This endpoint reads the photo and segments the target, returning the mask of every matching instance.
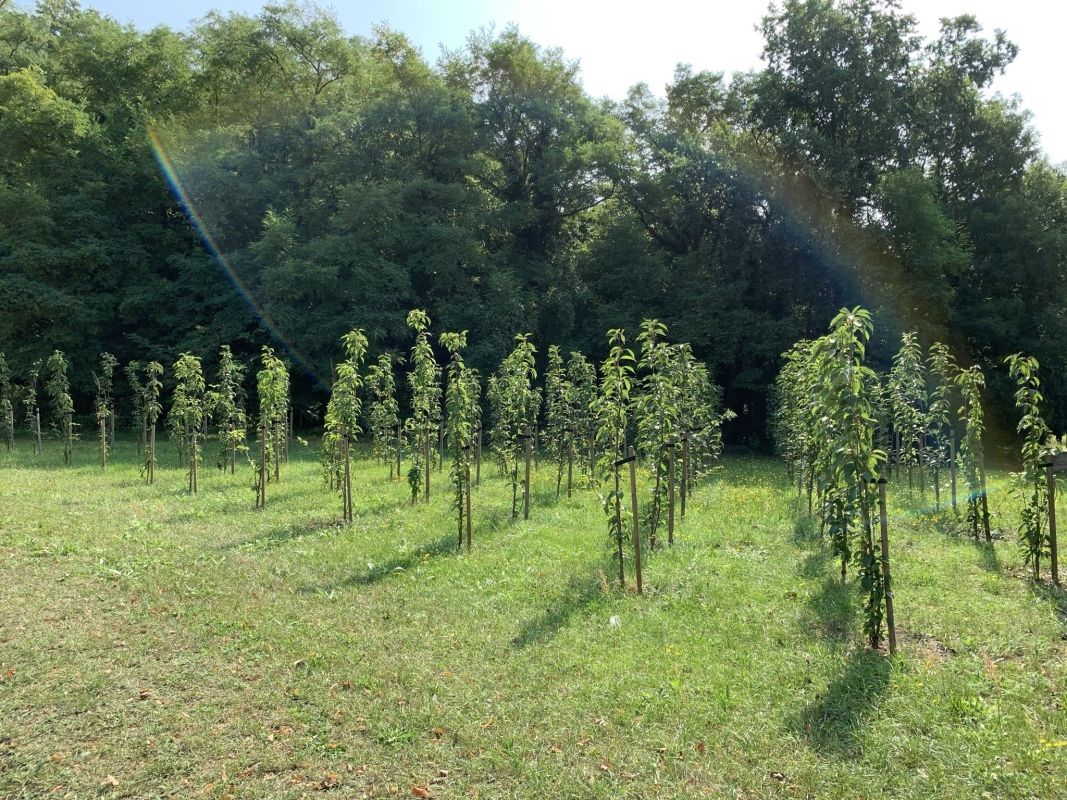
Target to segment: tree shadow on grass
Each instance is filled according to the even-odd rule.
[[[833,641],[842,642],[850,637],[856,612],[853,599],[854,589],[836,577],[825,576],[818,590],[808,601],[816,625],[822,632],[825,637]]]
[[[219,545],[217,549],[225,551],[245,548],[278,546],[287,542],[315,535],[324,531],[332,529],[343,530],[345,527],[338,515],[285,525],[249,538]],[[407,505],[402,501],[387,501],[364,507],[358,507],[353,510],[353,521],[362,517],[375,516],[387,511],[398,509]],[[174,519],[180,521],[180,516]]]
[[[320,518],[287,524],[246,539],[228,542],[218,545],[216,549],[222,551],[227,551],[251,548],[271,548],[281,546],[289,542],[320,534],[326,531],[341,528],[341,523],[335,518]]]
[[[1029,578],[1028,583],[1030,591],[1037,597],[1048,602],[1051,609],[1061,622],[1067,623],[1067,592],[1064,588],[1056,586],[1047,580],[1035,581]],[[1047,562],[1042,564],[1044,569],[1048,568]]]
[[[975,542],[975,546],[978,552],[980,565],[987,571],[998,574],[1002,572],[1002,566],[998,557],[993,542]]]
[[[458,541],[458,530],[446,534],[406,551],[383,564],[373,564],[364,572],[350,576],[327,586],[317,585],[304,587],[303,591],[310,593],[330,592],[355,586],[373,586],[397,574],[404,574],[428,560],[466,552],[465,545],[461,548]],[[490,535],[516,522],[511,518],[510,509],[493,509],[476,516],[472,536],[472,547],[476,549],[479,543]]]
[[[804,736],[819,753],[846,758],[855,758],[861,755],[864,727],[878,700],[885,692],[889,683],[890,664],[888,659],[878,653],[864,649],[855,649],[849,656],[840,675],[804,709],[790,721],[790,727]]]
[[[372,564],[366,572],[355,574],[327,586],[317,585],[304,587],[303,591],[310,593],[330,592],[355,586],[372,586],[397,574],[403,574],[429,559],[455,554],[457,550],[456,537],[450,534],[423,544],[396,557],[383,564]]]
[[[539,615],[523,624],[519,632],[510,642],[512,648],[521,649],[538,644],[543,644],[556,636],[573,616],[589,609],[603,597],[603,568],[584,577],[572,576],[568,585],[553,602]]]

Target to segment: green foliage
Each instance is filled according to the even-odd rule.
[[[985,377],[979,366],[973,365],[967,369],[961,369],[955,378],[962,404],[958,413],[964,425],[964,434],[960,444],[959,456],[963,475],[968,491],[968,510],[967,519],[975,539],[979,539],[979,526],[983,516],[981,505],[984,498],[982,479],[984,460],[983,438],[985,426],[981,395],[985,388]]]
[[[512,517],[518,516],[519,465],[524,459],[526,433],[536,428],[541,396],[535,384],[537,373],[535,365],[536,350],[529,334],[518,334],[514,337],[515,347],[501,363],[496,373],[489,379],[487,393],[493,420],[491,446],[502,472],[507,478],[512,489]]]
[[[922,467],[928,417],[928,404],[925,369],[917,336],[914,332],[906,332],[902,336],[900,349],[894,357],[887,384],[894,430],[898,438],[897,463],[910,468],[917,466]]]
[[[183,450],[188,457],[189,492],[195,494],[198,490],[198,471],[201,453],[200,432],[206,413],[206,385],[199,357],[183,352],[173,367],[176,383],[169,416],[172,423],[172,429],[179,431],[183,439]]]
[[[1019,532],[1019,542],[1023,552],[1025,563],[1032,568],[1035,579],[1039,577],[1041,558],[1049,553],[1048,510],[1049,499],[1045,471],[1040,462],[1048,452],[1052,432],[1044,420],[1041,410],[1043,399],[1037,358],[1014,353],[1005,359],[1011,378],[1016,384],[1015,403],[1021,415],[1016,429],[1022,437],[1021,451],[1023,470],[1018,476],[1018,489],[1021,496],[1021,514]]]
[[[934,380],[927,417],[927,429],[933,440],[933,445],[928,450],[929,462],[939,469],[951,455],[950,441],[954,436],[955,424],[952,392],[955,385],[955,378],[959,369],[950,351],[943,343],[935,342],[930,347],[927,360],[927,375]]]
[[[682,429],[690,440],[690,471],[697,476],[707,473],[718,459],[723,447],[722,424],[737,417],[731,409],[722,409],[722,390],[711,378],[707,365],[696,360],[689,343],[675,345],[674,368],[678,374],[680,421]]]
[[[363,329],[354,329],[342,337],[341,341],[345,359],[337,367],[337,378],[333,386],[330,399],[327,405],[321,451],[321,457],[328,485],[348,491],[344,483],[347,456],[350,445],[363,431],[359,421],[362,410],[362,400],[360,396],[365,377],[360,373],[368,347],[368,341]]]
[[[118,363],[114,356],[108,353],[101,353],[100,358],[100,370],[99,374],[94,371],[93,378],[96,388],[96,396],[94,406],[96,420],[98,425],[101,466],[106,467],[108,453],[110,442],[107,425],[114,415],[114,404],[112,395],[114,370]]]
[[[5,445],[9,451],[13,448],[14,436],[14,414],[12,401],[11,378],[11,373],[4,353],[0,352],[0,428],[3,432]]]
[[[389,353],[380,353],[376,363],[369,367],[366,381],[370,395],[369,422],[373,439],[373,451],[377,459],[390,465],[390,476],[393,476],[393,465],[399,462],[399,456],[402,446],[402,441],[398,431],[399,415],[399,406],[396,396],[396,384],[393,369],[393,356]]]
[[[480,414],[480,385],[478,373],[466,365],[461,352],[467,346],[467,331],[456,333],[441,333],[440,344],[451,355],[447,368],[447,390],[445,396],[446,420],[446,439],[453,452],[450,476],[454,491],[452,508],[457,512],[460,544],[462,542],[466,509],[465,502],[470,492],[470,469],[473,455],[472,446]]]
[[[163,365],[155,361],[150,361],[144,365],[144,375],[142,409],[146,426],[145,435],[146,440],[143,454],[142,473],[148,483],[153,483],[155,469],[157,464],[155,442],[155,434],[158,421],[163,409],[161,401],[162,387]]]
[[[637,367],[640,372],[639,389],[634,404],[637,449],[650,471],[651,493],[650,501],[645,506],[645,529],[653,548],[664,506],[668,501],[668,471],[669,445],[679,439],[683,423],[682,392],[683,369],[676,349],[665,341],[667,326],[658,320],[646,319],[642,323],[637,339],[640,344],[640,358]]]
[[[881,640],[885,600],[880,541],[874,536],[872,519],[877,502],[876,484],[887,455],[875,447],[876,410],[880,391],[877,375],[864,363],[873,329],[870,313],[859,307],[841,310],[830,324],[830,333],[811,343],[799,342],[786,356],[786,364],[777,383],[779,395],[778,423],[781,446],[795,467],[819,474],[823,527],[828,531],[833,551],[840,559],[842,581],[846,576],[848,562],[854,559],[858,567],[860,587],[864,594],[864,630],[872,648],[877,648]]]
[[[597,473],[600,484],[609,479],[613,485],[607,494],[600,488],[596,489],[603,508],[608,517],[609,538],[617,547],[620,584],[624,582],[623,544],[629,512],[622,508],[623,495],[617,461],[625,455],[624,448],[631,409],[631,396],[635,378],[636,359],[632,350],[626,346],[625,330],[612,329],[607,332],[609,352],[600,369],[601,380],[599,393],[592,406],[596,422]]]
[[[269,480],[280,481],[281,439],[285,432],[289,403],[289,374],[286,365],[274,352],[273,348],[264,345],[261,354],[261,368],[257,373],[257,391],[259,407],[257,427],[260,450],[256,475],[253,487],[257,494],[257,507],[264,507],[266,502],[266,487]]]
[[[544,376],[545,439],[550,452],[557,460],[556,495],[558,499],[569,450],[573,441],[573,432],[569,430],[568,407],[568,396],[573,393],[564,365],[564,361],[558,345],[550,345],[547,352],[547,365]]]
[[[423,490],[423,473],[428,476],[432,457],[431,437],[441,422],[441,369],[434,356],[429,333],[430,317],[424,310],[416,309],[408,313],[407,324],[417,334],[410,356],[411,369],[407,376],[411,392],[412,415],[405,421],[405,427],[413,439],[412,462],[407,477],[413,503],[417,500]]]
[[[680,66],[660,97],[639,86],[618,104],[600,103],[582,89],[578,65],[512,29],[478,33],[434,64],[397,30],[343,31],[329,12],[297,3],[272,5],[257,14],[210,14],[185,31],[137,29],[73,4],[4,5],[0,40],[0,345],[16,374],[55,348],[86,365],[100,352],[171,363],[179,352],[215,353],[225,341],[246,353],[272,341],[260,313],[302,359],[292,390],[310,406],[318,400],[316,376],[328,375],[346,320],[360,319],[381,351],[408,348],[405,312],[417,304],[449,330],[471,331],[467,362],[489,375],[517,331],[601,356],[603,329],[660,318],[719,382],[729,381],[727,401],[745,412],[728,431],[759,446],[778,355],[827,319],[862,286],[880,286],[887,319],[931,342],[951,331],[970,348],[957,357],[986,363],[1023,348],[1042,361],[1050,425],[1067,425],[1067,300],[1062,292],[1018,289],[1060,286],[1067,250],[1067,176],[1046,162],[1020,101],[995,95],[992,84],[1018,52],[1011,42],[968,15],[942,21],[941,30],[923,37],[914,19],[889,0],[790,0],[770,8],[761,27],[765,64],[735,77]],[[203,246],[201,224],[258,308],[252,309]],[[990,413],[1010,409],[1009,382],[990,379]],[[74,403],[89,408],[92,385],[76,369],[71,378]],[[871,354],[880,363],[897,330],[886,330]],[[168,180],[177,182],[197,214],[195,227]]]
[[[207,412],[217,427],[217,435],[221,446],[220,453],[220,466],[234,471],[237,452],[245,449],[247,418],[245,407],[246,398],[244,389],[245,365],[235,359],[229,345],[223,345],[220,350],[215,383],[211,385],[207,395]]]
[[[34,436],[38,441],[42,433],[39,426],[38,386],[42,365],[42,361],[38,360],[31,365],[23,397],[24,417],[26,425]]]
[[[48,377],[45,388],[50,400],[50,406],[53,425],[63,440],[64,448],[64,463],[70,465],[72,461],[73,445],[76,435],[76,424],[73,419],[74,408],[70,390],[67,359],[61,351],[57,350],[47,360]]]
[[[563,400],[566,429],[569,435],[568,444],[575,449],[580,465],[592,483],[595,475],[595,458],[593,444],[596,426],[594,407],[598,393],[596,367],[581,352],[571,351],[567,364],[567,375]]]
[[[146,428],[145,415],[145,387],[142,382],[140,374],[142,366],[140,361],[133,360],[126,363],[123,370],[131,393],[132,409],[132,417],[138,437],[138,450],[142,451],[145,445]]]

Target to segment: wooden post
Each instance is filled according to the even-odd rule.
[[[466,543],[468,552],[470,552],[472,544],[471,494],[470,455],[470,444],[464,448],[465,468],[464,482],[465,496],[466,520]]]
[[[431,450],[430,431],[428,427],[424,433],[424,479],[425,483],[424,498],[424,503],[429,503],[430,499]]]
[[[156,432],[156,425],[153,423],[148,430],[146,446],[148,451],[147,476],[147,483],[150,485],[154,483],[155,459],[156,450],[155,446]]]
[[[194,494],[197,492],[197,432],[195,427],[191,429],[190,440],[189,487],[190,492]]]
[[[539,471],[539,430],[534,426],[533,435],[533,444],[534,466],[535,470]]]
[[[881,563],[886,612],[886,620],[890,652],[891,656],[896,653],[896,638],[892,586],[891,582],[889,548],[886,501],[886,481],[883,477],[878,480],[879,494],[879,506],[881,549]]]
[[[934,482],[935,504],[935,511],[940,511],[940,458],[942,451],[939,450],[938,454],[934,462],[934,468],[933,472]]]
[[[668,545],[672,546],[674,542],[674,528],[675,490],[675,466],[676,444],[672,441],[668,446],[668,494],[669,498],[668,507]]]
[[[918,477],[921,495],[925,497],[926,486],[925,479],[926,468],[924,456],[925,454],[925,446],[924,437],[921,436],[918,447]]]
[[[633,447],[629,447],[627,458],[629,462],[633,541],[635,560],[635,575],[638,594],[643,592],[641,552],[636,479],[636,455]]]
[[[953,430],[950,440],[950,471],[951,493],[952,508],[954,513],[958,514],[957,497],[957,461],[956,454],[955,433]]]
[[[1059,586],[1058,565],[1058,553],[1056,519],[1056,488],[1054,462],[1048,464],[1047,477],[1048,506],[1049,541],[1050,551],[1050,566],[1051,574],[1054,585]]]
[[[986,484],[986,477],[984,463],[984,457],[980,464],[980,485],[983,529],[987,543],[992,541],[991,533]]]
[[[625,587],[624,555],[623,536],[621,524],[621,490],[619,468],[622,462],[616,461],[613,467],[613,472],[615,492],[615,529],[617,533],[618,554],[619,564],[619,579],[620,587]]]
[[[266,441],[267,431],[267,426],[265,422],[260,424],[260,455],[258,473],[259,471],[259,482],[256,508],[265,508],[267,471],[266,466],[267,443]]]
[[[108,444],[106,426],[106,420],[102,417],[99,421],[99,438],[101,446],[100,454],[101,458],[101,465],[102,469],[106,469],[107,463],[107,450]]]
[[[567,497],[571,498],[572,494],[573,472],[573,458],[574,454],[573,441],[569,441],[567,455],[568,462],[567,469]]]
[[[396,450],[396,479],[398,482],[401,478],[402,444],[402,423],[398,420],[397,427]]]
[[[9,409],[8,445],[8,449],[10,450],[14,449],[14,416],[13,409]]]
[[[531,460],[533,445],[533,433],[529,426],[526,430],[525,443],[525,469],[524,492],[524,520],[528,520],[529,516],[530,500]]]
[[[459,489],[460,492],[457,506],[458,510],[457,517],[457,551],[462,551],[464,535],[464,524],[465,510],[464,497],[465,493],[461,482]]]
[[[109,420],[109,440],[111,445],[114,446],[115,442],[115,413],[113,404],[109,406],[108,418]]]
[[[476,454],[475,452],[476,469],[475,484],[480,487],[480,479],[482,455],[482,444],[483,432],[481,423],[479,420],[477,427]]]
[[[282,451],[278,421],[275,420],[271,428],[272,434],[274,465],[274,479],[276,483],[280,482],[280,466]]]
[[[43,454],[40,411],[39,408],[35,408],[36,428],[36,451],[38,455]]]
[[[682,440],[683,445],[682,460],[682,476],[680,492],[680,516],[684,521],[686,513],[686,506],[688,487],[689,439],[688,434]]]
[[[343,514],[345,523],[351,524],[353,520],[351,475],[350,460],[350,440],[348,434],[347,427],[343,427],[342,433],[343,437],[343,444],[344,466],[343,478],[344,482],[342,490],[343,504]]]

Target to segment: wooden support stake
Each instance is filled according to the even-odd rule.
[[[428,504],[430,500],[430,492],[431,452],[430,430],[426,429],[424,433],[425,489],[423,502]]]
[[[939,452],[937,457],[935,460],[933,473],[934,481],[935,505],[935,511],[940,511],[940,457],[941,453]]]
[[[980,466],[980,484],[983,528],[985,536],[987,542],[992,542],[986,483],[986,477],[984,463],[984,458]]]
[[[530,496],[531,461],[533,446],[533,433],[530,428],[527,428],[525,438],[525,468],[524,491],[524,520],[529,520]]]
[[[881,549],[881,563],[886,612],[886,621],[888,634],[890,654],[894,655],[896,651],[896,637],[892,586],[891,582],[886,497],[886,481],[883,477],[878,480],[879,494],[879,506]]]
[[[40,411],[39,408],[35,409],[36,425],[36,451],[38,455],[43,454]]]
[[[466,543],[468,552],[470,552],[472,544],[471,494],[470,455],[469,457],[470,445],[465,447],[466,451],[464,455],[465,463],[464,485],[465,497],[466,519]]]
[[[683,445],[682,460],[682,476],[680,492],[680,516],[684,521],[686,513],[686,505],[688,489],[689,451],[689,438],[687,434],[682,440]]]
[[[352,511],[350,453],[350,441],[346,427],[343,432],[343,444],[344,466],[343,478],[344,482],[342,489],[344,521],[350,525],[353,520],[353,515]]]
[[[636,455],[633,447],[628,447],[628,454],[630,482],[633,540],[635,559],[635,574],[637,590],[640,595],[643,591],[640,533],[639,528],[638,505],[636,479]]]
[[[573,442],[569,442],[567,456],[568,460],[567,473],[567,497],[571,498],[572,494],[573,472],[573,459],[574,453]]]
[[[672,441],[668,446],[668,493],[669,497],[668,508],[668,545],[672,546],[674,542],[674,526],[675,522],[674,518],[675,502],[675,473],[676,445]]]
[[[954,513],[958,514],[957,495],[957,460],[956,455],[955,432],[953,432],[950,439],[950,471],[951,493],[952,508]]]
[[[476,470],[475,485],[480,487],[480,479],[482,456],[482,450],[483,432],[481,423],[479,421],[477,428],[477,433],[476,452],[475,456],[476,462]]]
[[[1050,552],[1050,567],[1053,584],[1059,587],[1058,564],[1058,553],[1056,519],[1056,488],[1054,467],[1051,462],[1048,467],[1047,478],[1048,504],[1049,542]]]
[[[148,450],[147,479],[147,483],[150,485],[154,483],[154,478],[156,454],[156,447],[155,443],[156,437],[156,425],[152,424],[148,430],[148,436],[146,446]]]
[[[620,587],[625,587],[624,551],[621,515],[621,489],[619,469],[620,463],[616,462],[613,467],[613,472],[615,492],[615,530],[617,534],[618,555],[619,565],[619,581]]]

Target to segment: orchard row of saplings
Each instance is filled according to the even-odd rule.
[[[684,518],[686,497],[694,481],[709,469],[721,451],[721,424],[734,415],[721,409],[721,392],[688,345],[668,342],[664,323],[646,319],[637,337],[638,353],[628,346],[624,330],[608,331],[609,354],[598,369],[582,353],[572,351],[566,361],[558,346],[549,347],[543,385],[538,382],[535,347],[528,334],[516,335],[514,348],[487,381],[463,360],[468,332],[445,332],[437,338],[447,363],[437,362],[430,333],[431,320],[423,310],[413,310],[406,319],[415,339],[407,359],[384,351],[368,366],[369,341],[361,329],[342,336],[343,360],[337,365],[325,417],[320,454],[326,484],[341,495],[343,520],[353,519],[352,445],[369,427],[375,459],[388,468],[390,479],[407,479],[412,502],[430,502],[432,464],[440,469],[451,452],[449,475],[459,546],[471,547],[471,488],[481,480],[483,440],[482,389],[490,411],[489,455],[511,487],[511,516],[530,516],[530,464],[543,442],[556,462],[556,497],[578,484],[595,492],[605,510],[610,538],[618,557],[618,581],[624,585],[628,532],[632,545],[636,586],[641,591],[641,545],[656,549],[663,539],[674,543],[676,502]],[[292,430],[288,367],[271,348],[264,346],[255,380],[258,411],[251,417],[246,410],[245,367],[225,345],[220,351],[214,383],[208,383],[198,357],[184,352],[172,367],[173,390],[169,411],[163,414],[163,366],[157,362],[130,362],[124,369],[131,390],[145,482],[153,484],[157,465],[156,430],[162,422],[176,443],[179,463],[187,469],[189,493],[197,492],[204,447],[211,438],[219,445],[218,467],[233,474],[241,457],[251,466],[257,509],[266,506],[268,485],[280,481]],[[65,464],[70,464],[77,435],[65,356],[58,350],[44,363],[35,363],[25,385],[13,389],[6,363],[0,354],[0,418],[6,421],[8,447],[14,447],[15,405],[20,405],[37,453],[41,451],[42,427],[37,385],[44,375],[52,430],[63,443]],[[97,389],[94,407],[100,466],[105,469],[114,439],[116,359],[105,353],[93,375]],[[410,400],[409,416],[401,418],[395,373],[406,361]],[[650,483],[640,514],[635,466],[640,456]]]
[[[864,629],[872,648],[879,648],[885,624],[891,653],[896,649],[885,502],[886,476],[901,480],[906,472],[910,489],[917,480],[923,494],[931,481],[937,510],[941,508],[942,479],[948,475],[953,515],[959,516],[956,475],[961,471],[966,491],[966,524],[976,540],[992,541],[983,456],[984,419],[981,401],[986,378],[979,366],[960,367],[945,344],[933,343],[924,358],[916,333],[905,333],[889,373],[881,375],[865,364],[866,349],[873,331],[870,313],[859,307],[841,310],[831,323],[830,332],[819,339],[798,341],[784,356],[785,363],[776,381],[776,440],[801,497],[806,489],[808,514],[818,511],[821,535],[828,536],[834,553],[840,558],[842,581],[846,580],[849,562],[856,564],[865,601]],[[1053,581],[1058,584],[1054,469],[1061,468],[1067,442],[1055,439],[1041,414],[1042,397],[1036,359],[1019,354],[1004,360],[1017,387],[1023,470],[1016,476],[1022,503],[1019,538],[1025,560],[1038,580],[1042,559],[1049,558]],[[876,538],[874,516],[877,507],[880,536]]]

